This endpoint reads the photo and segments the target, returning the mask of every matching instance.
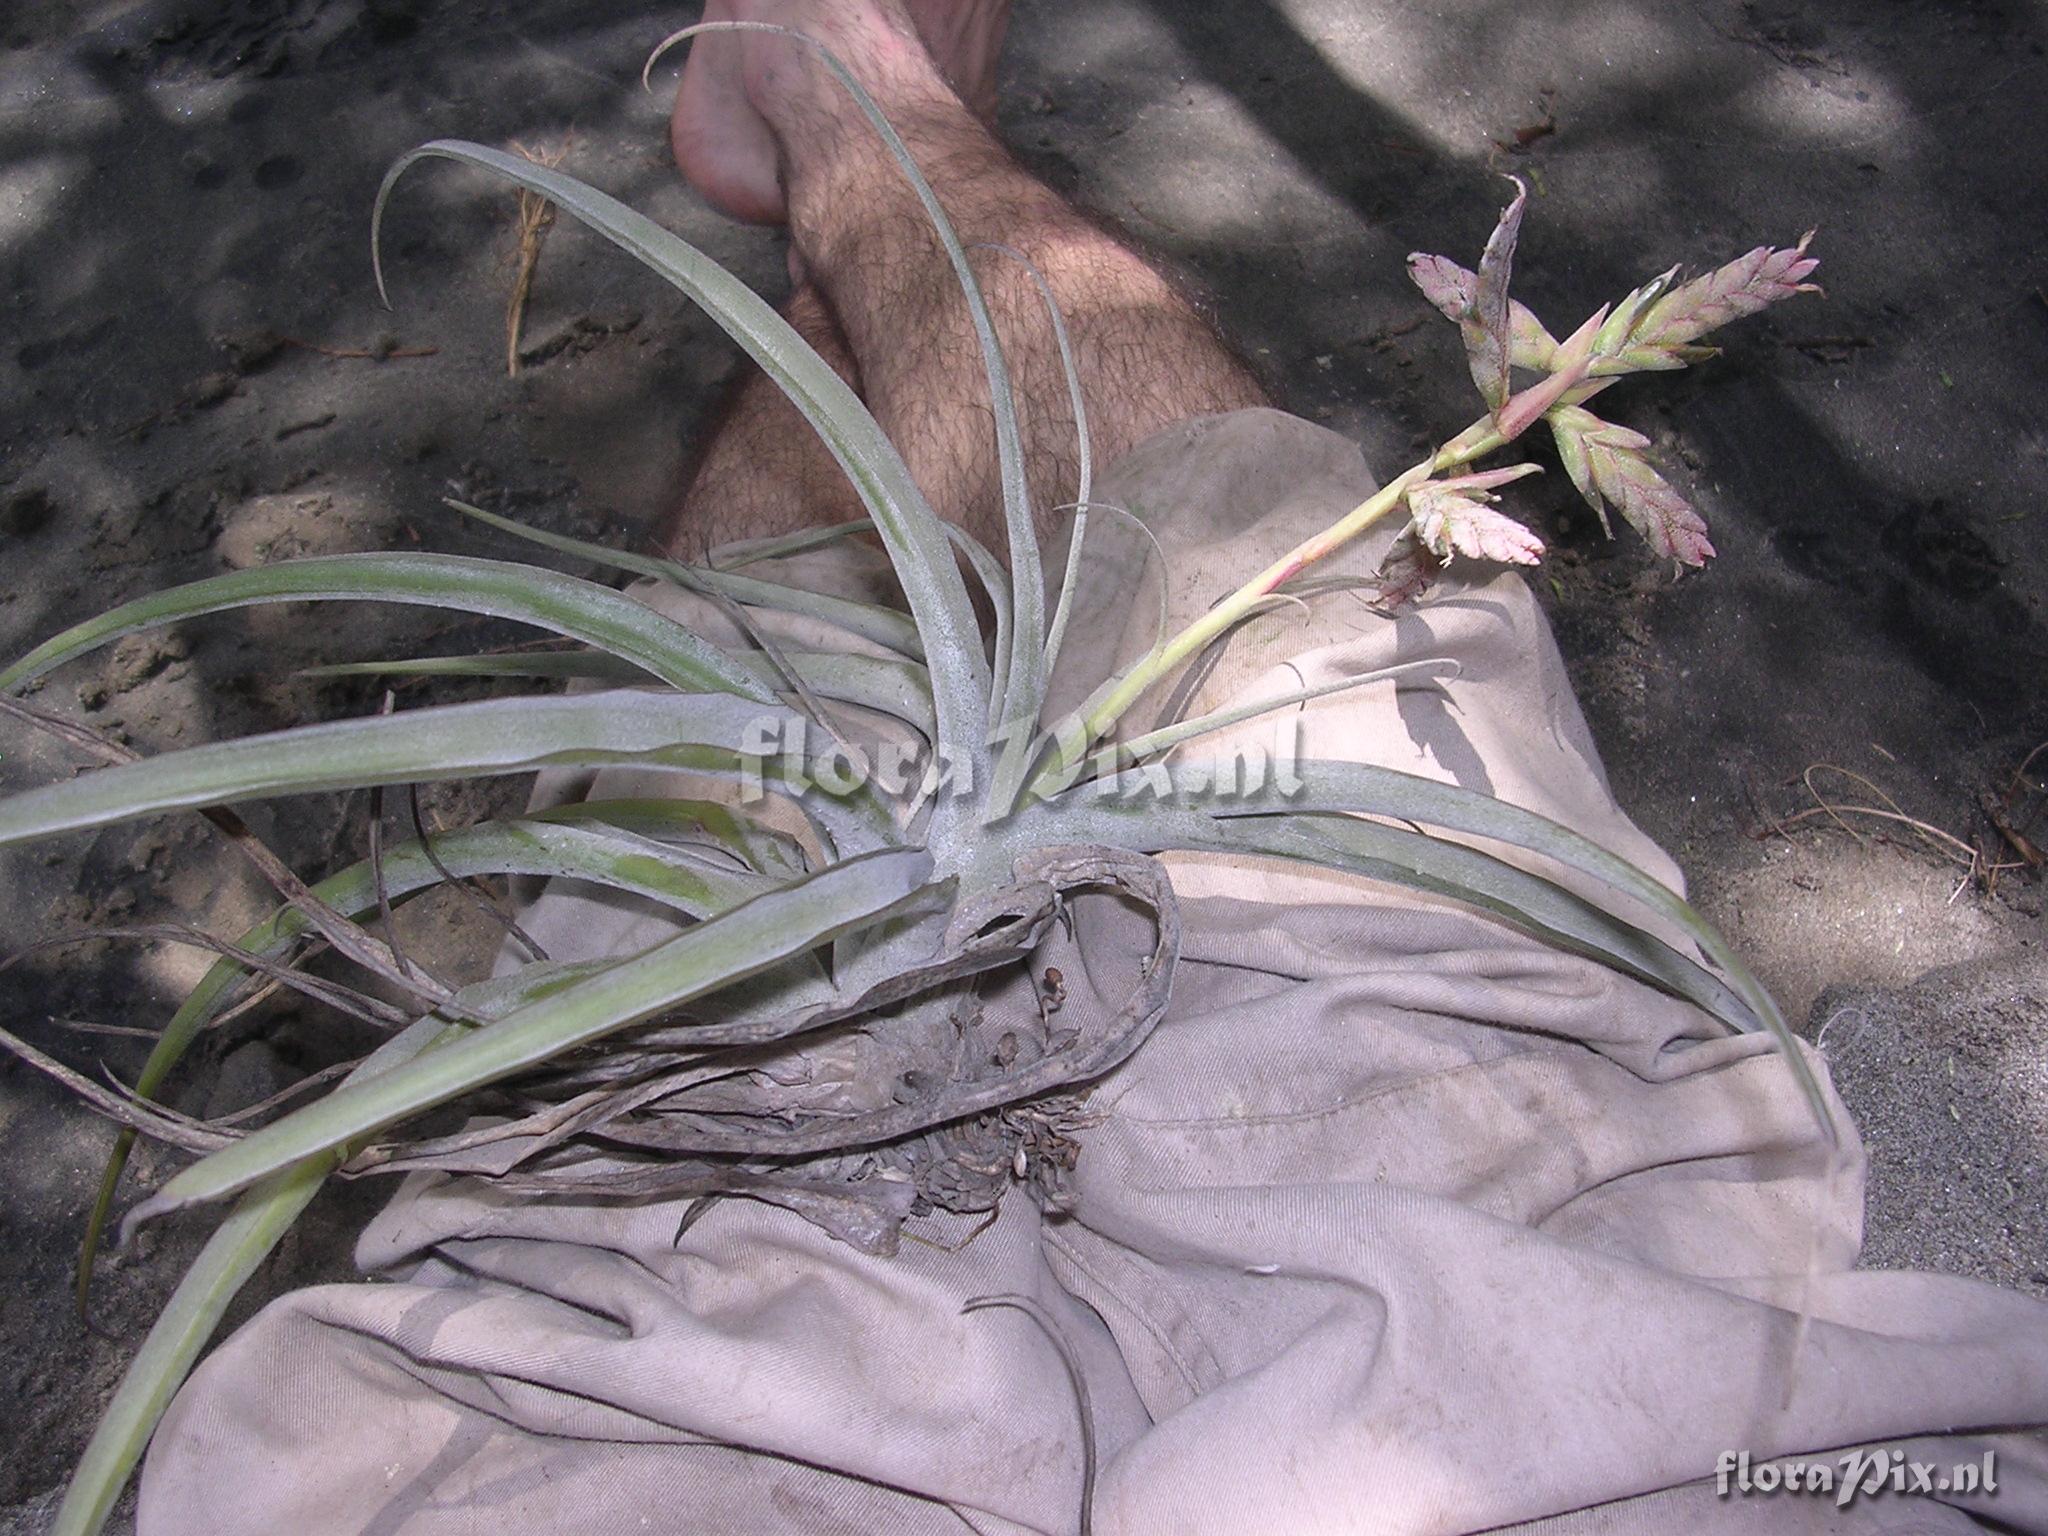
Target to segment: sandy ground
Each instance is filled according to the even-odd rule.
[[[1828,1049],[1872,1147],[1871,1259],[1956,1270],[2048,1292],[2048,981],[2038,872],[1972,880],[1965,853],[1871,816],[1832,829],[1799,780],[1813,764],[1824,793],[1923,820],[1994,862],[2016,857],[1993,823],[2017,763],[2048,734],[2048,419],[2048,305],[2035,238],[2048,183],[2043,13],[2016,0],[1930,6],[1779,0],[1268,1],[1019,0],[1001,124],[1026,163],[1181,266],[1291,408],[1355,436],[1390,466],[1472,415],[1454,336],[1404,281],[1410,249],[1474,259],[1513,171],[1532,187],[1518,291],[1558,328],[1675,260],[1703,265],[1816,226],[1828,292],[1743,325],[1713,366],[1617,391],[1615,415],[1656,438],[1712,523],[1721,559],[1679,582],[1629,538],[1608,545],[1555,470],[1511,495],[1555,551],[1539,582],[1623,804],[1682,859],[1700,903]],[[367,209],[385,166],[437,135],[566,152],[565,167],[647,210],[773,295],[784,283],[778,242],[700,208],[665,156],[664,103],[633,85],[646,48],[693,14],[640,5],[372,0],[52,0],[0,20],[0,389],[0,654],[147,589],[293,553],[392,546],[517,555],[439,509],[450,492],[580,536],[633,543],[674,498],[687,444],[736,367],[731,347],[667,289],[577,229],[550,236],[528,312],[520,377],[503,362],[513,198],[475,174],[430,166],[400,188],[388,226],[395,311],[379,309],[367,264]],[[32,1531],[198,1231],[157,1232],[101,1282],[96,1336],[69,1311],[69,1257],[109,1133],[9,1062],[0,1075],[0,1530]],[[116,648],[57,675],[36,696],[151,750],[375,706],[368,688],[293,677],[307,663],[496,643],[498,629],[414,614],[320,608],[231,616]],[[230,931],[262,901],[202,827],[175,822],[58,843],[0,863],[0,953],[64,931],[173,913]],[[132,1073],[143,1045],[57,1022],[155,1023],[201,965],[189,953],[101,943],[31,955],[0,976],[7,1025],[79,1063]],[[195,1112],[247,1101],[339,1044],[333,1026],[280,1007],[214,1036],[177,1102]],[[260,809],[254,822],[310,872],[363,854],[361,798]],[[327,1196],[257,1289],[340,1275],[374,1186]],[[0,790],[63,775],[75,760],[10,726],[0,733]],[[421,942],[486,942],[457,909],[416,917]]]

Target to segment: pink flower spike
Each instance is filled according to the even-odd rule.
[[[1816,231],[1809,230],[1793,249],[1759,247],[1665,295],[1651,308],[1632,338],[1635,345],[1669,350],[1687,344],[1731,321],[1758,312],[1769,305],[1799,293],[1820,291],[1817,285],[1805,281],[1820,263],[1804,254]]]
[[[1540,470],[1535,464],[1523,464],[1448,480],[1419,483],[1406,494],[1412,518],[1402,537],[1412,539],[1438,561],[1448,564],[1455,556],[1529,566],[1539,562],[1545,546],[1526,527],[1484,505],[1495,500],[1489,489]]]
[[[1642,458],[1626,451],[1611,451],[1593,456],[1593,474],[1601,492],[1658,554],[1692,567],[1701,566],[1717,552],[1707,537],[1707,526],[1690,504]]]
[[[1518,565],[1538,565],[1545,549],[1539,537],[1517,521],[1476,503],[1448,498],[1431,504],[1427,512],[1418,513],[1414,532],[1431,554],[1446,561],[1453,556]]]
[[[1651,443],[1644,435],[1601,419],[1580,408],[1568,405],[1553,412],[1549,419],[1566,472],[1607,527],[1606,507],[1611,503],[1659,554],[1697,567],[1716,554],[1703,521],[1682,495],[1659,475],[1643,455]]]

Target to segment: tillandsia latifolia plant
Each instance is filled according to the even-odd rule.
[[[827,56],[919,195],[957,275],[985,362],[1004,497],[1005,560],[941,520],[858,397],[763,300],[678,236],[556,169],[470,142],[430,142],[394,164],[378,194],[371,244],[395,182],[427,157],[479,165],[565,210],[658,272],[704,309],[784,390],[847,472],[868,516],[690,564],[620,553],[460,509],[558,552],[681,587],[731,617],[745,645],[716,645],[614,589],[533,565],[419,552],[288,559],[156,593],[69,629],[0,671],[0,706],[110,760],[108,767],[0,800],[0,847],[174,811],[203,810],[265,871],[285,900],[273,917],[230,942],[167,1024],[132,1091],[109,1091],[7,1037],[8,1048],[61,1077],[124,1127],[84,1246],[82,1288],[138,1132],[199,1155],[125,1215],[122,1228],[215,1201],[232,1204],[141,1347],[77,1470],[55,1529],[96,1531],[230,1300],[332,1173],[422,1169],[478,1174],[517,1194],[758,1198],[785,1205],[868,1252],[890,1253],[905,1218],[924,1210],[989,1211],[1017,1179],[1057,1204],[1087,1085],[1138,1050],[1168,1004],[1178,950],[1178,909],[1157,854],[1196,849],[1310,863],[1464,903],[1694,1003],[1728,1029],[1775,1035],[1828,1137],[1828,1103],[1767,994],[1710,926],[1657,880],[1565,827],[1479,792],[1353,762],[1297,761],[1290,781],[1219,798],[1158,785],[1157,762],[1222,727],[1332,691],[1308,689],[1104,745],[1134,701],[1292,591],[1302,574],[1387,518],[1407,519],[1378,577],[1385,602],[1410,600],[1452,559],[1534,563],[1540,541],[1492,508],[1494,490],[1537,466],[1476,467],[1540,423],[1593,507],[1618,511],[1660,554],[1697,566],[1712,553],[1702,521],[1645,457],[1647,440],[1587,409],[1622,374],[1687,367],[1717,326],[1810,287],[1807,247],[1761,248],[1691,282],[1667,271],[1558,341],[1507,289],[1526,193],[1519,187],[1473,272],[1436,255],[1411,257],[1410,276],[1461,331],[1484,415],[1056,719],[1046,708],[1086,537],[1092,470],[1078,380],[1053,306],[1079,433],[1080,492],[1067,561],[1050,606],[1006,365],[964,248],[873,99]],[[135,631],[251,604],[388,601],[517,620],[571,643],[563,651],[357,663],[354,672],[578,678],[586,691],[521,695],[315,724],[140,759],[8,697],[53,668]],[[560,765],[628,765],[765,795],[594,801],[417,836],[307,886],[222,807],[258,797],[518,774]],[[676,934],[635,955],[557,961],[530,947],[501,975],[457,985],[404,958],[389,941],[390,910],[428,890],[492,876],[560,876],[632,894],[675,914]],[[274,981],[355,1010],[388,1036],[328,1092],[255,1128],[183,1118],[156,1103],[170,1071],[203,1030],[250,991]],[[1001,1048],[977,1036],[976,987],[1027,962],[1078,891],[1112,889],[1149,916],[1154,941],[1119,1006]],[[860,1113],[817,1112],[772,1098],[743,1063],[851,1022],[910,1091]],[[747,565],[860,532],[880,539],[904,596],[902,608],[861,604],[765,580]],[[846,705],[894,722],[914,750],[907,780],[872,774],[838,729]],[[785,649],[752,616],[774,611],[827,620],[870,642],[863,656]],[[304,973],[297,961],[321,943],[379,980],[400,1007]],[[1458,839],[1477,837],[1537,855],[1608,894],[1602,905]],[[489,1111],[452,1134],[424,1134],[420,1117],[452,1107]],[[995,618],[985,637],[956,546]],[[1687,935],[1685,954],[1650,929]]]

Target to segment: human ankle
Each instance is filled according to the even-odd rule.
[[[809,42],[757,34],[748,38],[747,96],[774,133],[785,179],[832,174],[837,163],[849,153],[859,160],[884,151],[846,83],[835,75],[820,50],[826,50],[867,91],[900,134],[917,121],[968,114],[903,16],[858,2],[820,18],[821,25],[800,29]]]

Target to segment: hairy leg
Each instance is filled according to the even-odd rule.
[[[676,113],[678,159],[694,184],[731,192],[737,174],[757,209],[768,207],[759,152],[763,126],[775,147],[776,185],[789,215],[797,264],[818,283],[856,361],[863,394],[938,508],[985,537],[996,531],[1000,502],[987,393],[965,306],[945,258],[896,166],[810,48],[749,33],[698,41],[725,45],[724,64],[686,80]],[[1258,385],[1161,274],[1020,169],[966,104],[993,101],[994,61],[1008,7],[995,0],[716,0],[717,17],[789,24],[823,41],[864,81],[902,133],[968,244],[998,242],[1023,251],[1046,277],[1073,333],[1096,451],[1105,462],[1155,429],[1190,416],[1266,402]],[[1073,423],[1051,328],[1037,289],[1016,261],[984,251],[973,258],[1009,359],[1020,407],[1033,500],[1043,520],[1077,488]],[[750,146],[721,159],[709,126],[720,111],[734,117],[725,140]]]
[[[808,526],[842,522],[862,515],[863,509],[839,466],[798,411],[765,374],[749,364],[700,454],[681,503],[657,535],[657,548],[678,558],[699,558],[712,544],[774,536]],[[801,281],[782,311],[785,319],[858,392],[860,382],[853,358],[822,293],[815,285]]]
[[[682,501],[656,533],[657,549],[691,559],[717,543],[773,535],[860,516],[863,510],[838,466],[786,398],[757,368],[747,364],[696,459]],[[775,225],[787,219],[773,132],[746,98],[739,38],[712,33],[693,40],[670,124],[675,157],[708,202],[740,221]],[[986,123],[993,124],[996,108],[995,63],[1007,24],[1008,5],[937,0],[908,0],[910,13],[929,52],[968,105]],[[861,387],[851,349],[794,246],[790,264],[796,287],[783,316],[856,391]],[[733,0],[707,0],[703,21],[733,21],[739,15]]]
[[[864,395],[941,514],[999,545],[1000,496],[987,390],[966,307],[946,258],[895,163],[812,50],[777,38],[743,35],[743,82],[749,100],[774,134],[795,249],[827,297],[858,363]],[[829,46],[874,94],[922,167],[967,245],[1000,242],[1024,253],[1047,280],[1072,333],[1096,453],[1106,462],[1158,428],[1190,416],[1266,403],[1256,382],[1160,273],[1020,169],[969,109],[922,42],[903,0],[732,0],[736,16],[791,24]],[[984,251],[973,258],[1008,359],[1022,417],[1029,482],[1042,523],[1077,490],[1074,426],[1052,329],[1036,285],[1015,259]],[[971,95],[981,81],[961,80]]]

